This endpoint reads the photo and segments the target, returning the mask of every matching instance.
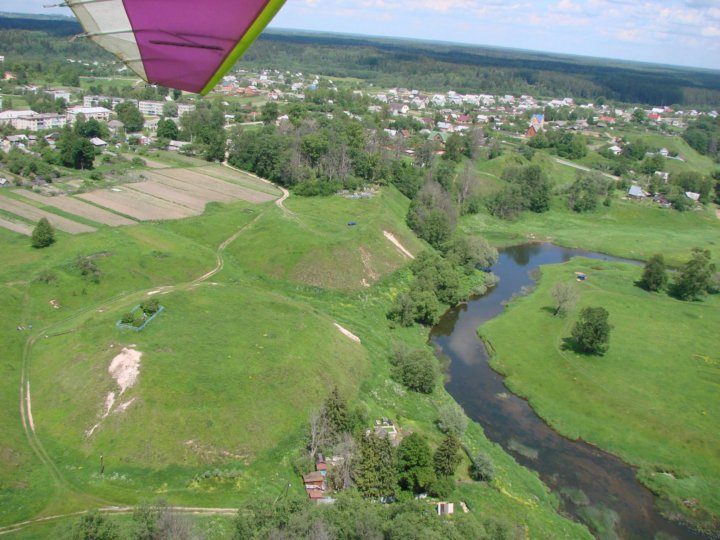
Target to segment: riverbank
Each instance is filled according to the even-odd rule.
[[[482,335],[491,342],[495,352],[491,361],[492,367],[507,377],[506,384],[517,394],[528,398],[534,410],[558,432],[572,439],[580,438],[611,452],[639,467],[638,478],[669,503],[661,505],[666,514],[687,519],[705,530],[718,530],[717,516],[720,510],[720,464],[716,452],[720,442],[717,420],[711,412],[720,408],[716,390],[718,368],[716,327],[720,326],[720,303],[716,297],[701,303],[680,302],[663,294],[650,294],[634,285],[641,272],[639,267],[579,259],[569,264],[544,267],[536,290],[530,295],[514,299],[502,315],[482,326]],[[610,350],[604,357],[589,357],[576,354],[569,348],[567,339],[579,309],[589,305],[607,307],[613,327]],[[553,285],[561,281],[573,281],[576,270],[587,272],[589,281],[577,284],[581,294],[577,308],[564,318],[553,316],[554,304],[550,294]]]

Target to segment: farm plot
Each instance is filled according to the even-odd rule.
[[[87,225],[75,222],[71,220],[39,209],[8,197],[0,196],[0,209],[27,219],[36,222],[45,217],[57,229],[73,234],[96,231],[96,229]]]
[[[219,165],[211,165],[194,169],[204,174],[245,187],[262,192],[279,196],[282,193],[272,184],[250,174],[240,171]]]
[[[24,223],[13,221],[0,217],[0,227],[4,228],[17,233],[29,236],[32,234],[32,227]]]
[[[210,192],[217,192],[232,196],[236,199],[240,199],[252,203],[264,203],[278,198],[268,193],[264,193],[212,177],[192,170],[181,169],[154,170],[150,175],[151,179],[161,176],[204,188]]]
[[[100,223],[111,226],[131,225],[136,223],[135,221],[82,201],[72,197],[64,196],[49,197],[25,190],[15,190],[15,192],[25,197],[48,206],[52,206],[59,209],[85,218]]]
[[[155,181],[149,181],[131,184],[126,184],[124,188],[153,196],[159,199],[172,202],[172,203],[186,207],[194,211],[197,214],[203,213],[206,203],[214,199],[209,199],[206,197],[186,191]]]
[[[165,187],[170,188],[180,193],[191,196],[204,203],[211,202],[232,202],[238,199],[230,194],[211,190],[197,184],[184,182],[167,177],[150,174],[152,180],[143,184],[159,184]],[[138,184],[133,184],[132,187],[138,186]]]
[[[79,197],[119,213],[127,215],[142,221],[150,220],[181,219],[198,214],[189,208],[172,203],[135,190],[125,190],[117,191],[104,189],[83,194]]]

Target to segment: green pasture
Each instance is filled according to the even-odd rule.
[[[403,225],[407,202],[395,189],[385,189],[368,200],[291,198],[286,204],[293,214],[286,214],[274,205],[213,204],[197,218],[116,228],[78,236],[59,234],[57,244],[44,250],[32,250],[27,239],[0,229],[0,239],[10,262],[0,270],[0,299],[10,307],[1,314],[0,338],[9,345],[0,365],[0,401],[5,412],[0,418],[0,524],[112,504],[132,503],[162,497],[174,504],[232,507],[261,494],[277,498],[290,481],[294,492],[302,492],[291,467],[296,450],[302,446],[307,417],[334,386],[372,419],[389,415],[405,428],[425,433],[436,446],[442,437],[435,424],[438,406],[451,399],[440,385],[430,397],[408,392],[390,379],[389,350],[395,340],[424,347],[427,330],[391,328],[385,316],[394,297],[407,285],[406,261],[381,233],[389,229],[414,254],[423,246]],[[558,498],[531,472],[485,438],[480,426],[471,425],[463,442],[492,456],[499,474],[491,485],[469,482],[464,462],[459,471],[461,482],[452,500],[465,500],[479,518],[499,518],[527,531],[535,538],[590,538],[585,528],[557,514]],[[137,383],[117,399],[116,406],[135,398],[125,411],[109,414],[90,437],[86,433],[102,416],[107,393],[117,389],[107,370],[110,361],[125,346],[143,352]],[[22,351],[30,334],[38,337],[28,355],[33,413],[38,438],[53,467],[34,457],[17,413]],[[158,296],[165,310],[140,333],[118,329],[113,323],[152,291],[177,284]],[[239,237],[224,251],[225,268],[202,285],[191,281],[214,267],[218,244],[240,230]],[[81,278],[72,264],[78,255],[91,255],[103,274],[98,284]],[[30,526],[9,538],[36,538],[54,534],[73,520]],[[377,273],[376,284],[368,289],[359,283],[367,264]],[[333,326],[335,321],[360,337],[362,345],[349,340]],[[45,269],[57,279],[50,284],[34,280]],[[325,288],[318,288],[314,275],[323,277]],[[14,329],[32,323],[33,331]],[[50,299],[58,300],[60,310],[49,305]],[[100,475],[100,453],[106,469]]]
[[[492,366],[506,376],[506,382],[514,392],[527,398],[535,410],[554,428],[569,438],[580,438],[615,454],[639,468],[639,476],[645,484],[701,523],[709,511],[716,516],[720,513],[720,455],[720,431],[716,413],[720,408],[718,385],[720,381],[717,330],[720,325],[720,298],[714,295],[701,302],[682,302],[662,293],[649,293],[635,285],[641,274],[642,267],[577,258],[563,265],[544,266],[536,292],[511,302],[505,313],[482,326],[480,332],[495,350]],[[609,351],[603,356],[588,356],[575,353],[566,344],[581,307],[602,306],[609,311],[612,328]],[[577,307],[564,317],[553,317],[554,303],[550,291],[557,282],[575,282],[575,271],[587,272],[589,281],[577,284],[580,295]],[[692,505],[682,504],[689,499],[698,502]]]
[[[504,221],[483,213],[464,217],[461,221],[461,228],[468,233],[484,235],[498,245],[509,245],[532,241],[550,241],[559,245],[586,249],[628,258],[645,260],[656,253],[663,253],[669,264],[679,266],[687,260],[692,247],[699,246],[710,249],[715,260],[720,259],[720,221],[714,214],[714,210],[679,212],[658,207],[649,203],[615,199],[609,208],[601,205],[596,211],[581,214],[568,209],[564,200],[555,199],[550,211],[542,214],[525,212],[516,221]]]
[[[227,250],[243,267],[255,273],[278,279],[334,289],[353,290],[362,289],[364,281],[369,286],[381,276],[406,264],[409,260],[382,235],[385,230],[393,233],[404,247],[415,255],[424,247],[406,225],[405,218],[408,202],[396,189],[389,188],[376,193],[372,198],[355,200],[337,196],[321,198],[290,198],[285,204],[291,214],[275,212],[264,214],[243,237],[242,241],[231,245]],[[352,226],[347,224],[353,221],[357,224]]]

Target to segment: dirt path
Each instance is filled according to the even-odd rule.
[[[293,216],[296,214],[285,207],[284,202],[290,195],[289,191],[283,187],[268,180],[260,177],[252,173],[238,169],[230,165],[227,161],[227,153],[226,156],[226,160],[222,162],[222,165],[230,169],[238,171],[248,175],[262,182],[272,186],[278,189],[282,192],[282,196],[279,199],[275,200],[275,205],[283,211],[287,216]]]
[[[411,259],[415,259],[415,256],[403,246],[391,232],[387,231],[383,231],[384,236],[392,243],[393,243],[398,250],[404,255]]]
[[[599,172],[603,175],[614,180],[621,180],[618,176],[611,175],[611,174],[599,171],[595,171],[595,170],[585,166],[580,165],[558,158],[553,159],[559,164],[570,167],[587,172]]]

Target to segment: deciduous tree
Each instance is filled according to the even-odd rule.
[[[668,277],[664,258],[662,254],[656,254],[651,257],[645,265],[640,282],[642,287],[649,291],[658,291],[664,288],[668,282]]]
[[[608,311],[602,307],[587,307],[582,310],[581,314],[572,331],[572,336],[580,350],[587,353],[602,354],[607,350],[609,342],[611,326],[608,321],[609,317]]]

